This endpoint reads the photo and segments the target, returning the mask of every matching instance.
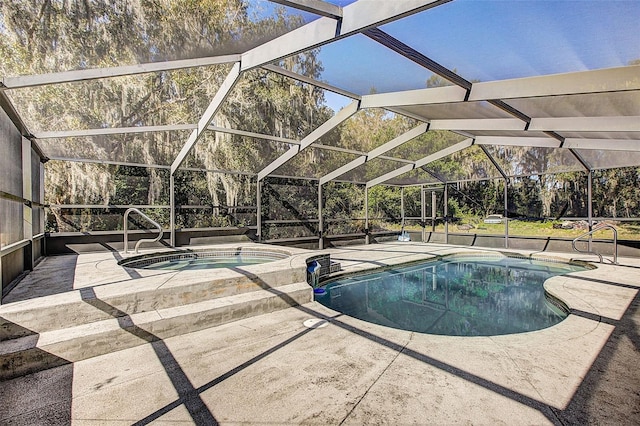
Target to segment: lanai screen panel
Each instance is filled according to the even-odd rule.
[[[274,176],[285,176],[309,178],[317,179],[331,172],[335,169],[335,165],[349,163],[360,155],[343,152],[322,149],[311,146],[302,151],[283,165],[276,169],[273,173]]]
[[[595,93],[564,95],[547,97],[506,99],[506,103],[533,118],[540,117],[544,118],[561,117],[585,117],[614,116],[640,116],[640,91],[636,90],[606,93]]]
[[[45,163],[45,173],[48,177],[45,190],[45,202],[51,206],[47,210],[47,219],[46,230],[53,232],[113,231],[122,229],[123,223],[122,218],[127,206],[139,206],[143,212],[165,227],[169,225],[168,207],[169,201],[169,170],[151,168],[52,160]],[[148,224],[133,223],[132,228],[148,229]]]
[[[2,155],[0,155],[0,191],[8,195],[0,197],[0,248],[23,239],[23,205],[21,198],[23,194],[22,153],[22,138],[20,134],[13,126],[3,110],[0,114],[0,134],[4,138],[2,145]]]
[[[402,216],[401,211],[401,202],[402,188],[395,186],[380,185],[369,189],[368,201],[369,227],[371,232],[378,232],[392,230],[396,231],[400,229]]]
[[[547,2],[474,2],[454,1],[383,26],[382,30],[417,49],[423,54],[470,81],[488,81],[620,66],[639,58],[637,33],[627,30],[637,27],[637,20],[640,15],[640,3],[631,1],[608,2],[604,3],[592,1],[576,2],[554,2],[552,6]],[[499,30],[487,31],[488,27]]]
[[[364,233],[365,224],[364,203],[364,196],[365,186],[356,184],[339,182],[330,182],[323,187],[323,218],[325,226],[324,231],[326,235],[331,236],[360,233]]]
[[[496,161],[505,173],[509,176],[523,176],[585,170],[579,161],[569,150],[557,148],[502,146],[486,146],[487,151]]]
[[[359,95],[366,95],[372,93],[380,93],[425,88],[432,72],[392,51],[366,36],[361,34],[357,34],[321,47],[318,58],[322,63],[324,70],[321,75],[321,80]],[[394,78],[389,78],[390,74]]]
[[[496,118],[512,118],[512,115],[485,101],[469,101],[453,103],[421,105],[405,106],[398,108],[399,112],[405,111],[409,113],[415,114],[428,120],[459,119]]]
[[[190,131],[185,130],[181,131],[133,133],[63,138],[38,139],[37,143],[47,157],[56,159],[85,160],[134,163],[144,165],[162,165],[169,166],[183,145]]]
[[[102,206],[115,205],[169,205],[169,169],[162,169],[81,162],[61,161],[52,160],[45,163],[45,174],[49,176],[45,193],[45,203],[55,205],[98,205]]]
[[[472,146],[446,157],[427,164],[424,168],[447,182],[478,180],[497,178],[501,176],[497,170],[479,146]]]
[[[640,170],[636,167],[630,168],[623,168],[612,170],[595,170],[593,176],[593,213],[594,217],[620,218],[624,219],[640,217],[640,186],[636,184],[640,181]],[[629,224],[637,230],[640,223],[637,222]],[[629,239],[637,239],[637,233]]]
[[[198,143],[186,158],[183,167],[187,167],[211,170],[237,171],[254,174],[276,159],[294,145],[275,141],[216,131],[210,131],[205,133]]]
[[[366,182],[382,175],[386,173],[391,172],[407,164],[407,163],[387,159],[375,158],[355,168],[339,177],[338,179],[356,182]]]
[[[118,1],[58,1],[41,3],[28,1],[7,3],[3,9],[6,14],[3,24],[11,30],[3,40],[15,54],[8,56],[2,75],[39,74],[93,68],[118,66],[242,53],[318,17],[310,14],[301,15],[298,10],[274,4],[265,0],[233,0],[221,2],[206,2],[210,10],[203,11],[201,3],[185,1],[142,2]],[[34,25],[45,19],[48,25]]]
[[[269,240],[318,236],[318,188],[317,181],[285,178],[268,177],[263,181],[261,198],[262,202],[262,234],[263,240]]]
[[[243,72],[211,123],[217,126],[235,129],[277,137],[301,140],[334,115],[334,111],[325,105],[325,90],[262,68]],[[303,66],[306,60],[315,65],[316,61],[312,58],[297,55],[282,61],[285,69],[294,70],[303,67],[306,73],[311,75],[315,72],[312,65]]]
[[[622,167],[640,166],[640,151],[613,151],[594,149],[578,149],[576,150],[579,154],[589,165],[593,169],[608,169]],[[640,181],[635,183],[640,187]]]
[[[366,109],[361,109],[337,127],[332,136],[328,135],[320,138],[318,142],[323,144],[361,151],[366,153],[381,146],[406,132],[419,124],[417,121],[395,113],[379,108],[370,108]]]
[[[637,141],[636,145],[640,146],[640,132],[637,131],[640,113],[640,91],[629,91],[592,94],[580,94],[537,98],[517,99],[512,99],[505,101],[510,105],[522,111],[533,118],[532,126],[537,125],[536,118],[549,119],[554,122],[549,129],[565,138],[576,138],[576,148],[580,147],[580,139],[615,139]],[[603,140],[598,147],[604,150],[611,148],[615,149],[615,146],[610,146]]]
[[[440,183],[440,181],[431,174],[421,168],[418,168],[403,174],[397,177],[391,179],[385,182],[385,184],[392,185],[398,185],[402,186],[407,185],[426,184],[435,183]]]
[[[176,204],[178,208],[176,215],[176,224],[179,228],[236,227],[256,226],[256,181],[254,176],[240,175],[236,174],[186,170],[179,170],[176,174],[176,186],[181,189],[176,195]]]
[[[467,138],[464,136],[450,131],[436,130],[430,130],[425,133],[402,145],[387,152],[386,155],[393,157],[416,161],[429,155],[435,154],[438,151],[451,146]]]
[[[27,126],[34,133],[41,132],[141,126],[192,124],[197,122],[227,74],[230,67],[227,63],[220,65],[108,78],[10,90],[7,93]]]

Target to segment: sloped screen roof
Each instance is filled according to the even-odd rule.
[[[268,176],[284,176],[374,184],[409,185],[640,165],[640,3],[636,1],[582,2],[395,0],[322,1],[318,0],[222,0],[135,2],[105,0],[36,2],[26,1],[3,2],[0,12],[0,77],[0,103],[24,135],[33,139],[46,158],[170,168],[173,173],[182,168],[247,174],[261,180]]]

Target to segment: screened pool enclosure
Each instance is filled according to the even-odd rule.
[[[564,250],[572,239],[603,222],[615,227],[626,254],[638,256],[640,229],[640,2],[552,1],[317,0],[71,1],[13,1],[2,2],[0,13],[0,73],[0,227],[3,294],[44,255],[80,249],[122,249],[124,212],[133,206],[164,229],[164,244],[174,246],[238,239],[322,249],[332,245],[395,239],[404,231],[415,241]],[[149,237],[150,222],[133,212],[129,226],[133,239]],[[593,234],[595,241],[611,239],[609,229]]]

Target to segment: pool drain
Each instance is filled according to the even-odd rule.
[[[325,327],[329,324],[328,321],[319,319],[309,319],[305,321],[304,320],[303,325],[308,328],[321,328]]]

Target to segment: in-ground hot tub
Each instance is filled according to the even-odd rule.
[[[238,306],[253,306],[250,310],[256,312],[265,312],[312,301],[313,291],[306,281],[306,260],[309,251],[249,243],[240,245],[233,244],[192,247],[184,247],[129,257],[118,262],[120,268],[135,280],[126,282],[121,290],[109,291],[127,302],[115,302],[114,306],[128,306],[123,311],[133,310],[137,312],[166,309],[176,306],[197,306],[217,312],[222,305],[231,307],[232,311],[222,317],[237,319],[244,314]],[[217,318],[205,321],[209,325],[219,322]],[[256,301],[276,298],[265,303]],[[220,298],[227,298],[221,306]],[[255,305],[262,304],[259,310]]]
[[[193,270],[227,268],[267,263],[288,258],[291,253],[271,248],[259,249],[252,247],[238,247],[228,249],[224,248],[214,249],[216,248],[180,250],[168,252],[159,252],[132,257],[121,260],[118,264],[124,267],[139,269],[160,270]]]

